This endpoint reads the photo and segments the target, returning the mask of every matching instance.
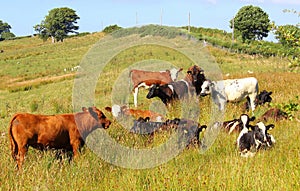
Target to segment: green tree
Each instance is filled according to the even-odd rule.
[[[62,8],[55,8],[49,11],[48,15],[45,18],[40,24],[34,26],[35,31],[37,31],[39,35],[43,40],[47,40],[50,36],[52,38],[52,42],[59,41],[63,42],[63,39],[67,37],[68,33],[77,33],[76,30],[78,30],[80,26],[74,25],[77,24],[77,19],[81,19],[80,18],[73,9],[67,8],[68,7],[64,7]]]
[[[275,38],[283,45],[293,47],[300,47],[300,28],[296,26],[292,25],[284,25],[282,26],[277,26],[276,29],[275,34]]]
[[[8,23],[4,22],[1,20],[0,21],[0,40],[7,39],[14,37],[16,36],[14,34],[10,32],[11,27]]]
[[[299,29],[300,23],[295,24],[297,25],[291,25],[275,26],[273,27],[275,31],[274,33],[277,40],[289,50],[289,54],[287,55],[289,59],[290,63],[289,67],[293,70],[298,71],[296,70],[300,68],[300,27]],[[288,10],[286,9],[282,12],[297,14],[299,18],[300,16],[300,12],[299,12],[295,10]]]
[[[244,42],[247,40],[261,40],[265,37],[267,37],[270,30],[270,25],[271,25],[268,14],[265,12],[259,7],[249,5],[241,8],[235,16],[230,22],[230,27],[234,29],[234,33],[237,34],[241,35],[242,41]]]

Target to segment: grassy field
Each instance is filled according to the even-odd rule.
[[[277,122],[269,121],[276,126],[271,132],[277,141],[273,148],[259,151],[254,158],[240,158],[234,143],[238,134],[227,134],[221,131],[212,146],[206,153],[200,154],[198,148],[193,147],[182,151],[179,155],[168,162],[156,167],[142,170],[121,168],[108,163],[100,158],[87,147],[84,147],[79,158],[69,164],[66,159],[61,162],[55,159],[55,152],[45,152],[29,149],[22,173],[16,172],[15,164],[10,155],[9,142],[7,132],[9,121],[13,114],[17,112],[25,112],[47,114],[68,113],[73,111],[72,104],[72,97],[75,72],[70,70],[79,64],[86,53],[97,41],[103,37],[103,33],[96,33],[81,37],[67,38],[64,43],[58,43],[44,42],[36,38],[26,38],[17,40],[0,42],[1,49],[5,50],[0,55],[0,154],[1,158],[0,165],[0,190],[281,190],[300,190],[300,143],[298,139],[300,132],[299,124],[300,111],[293,111],[293,120],[285,120]],[[299,82],[300,74],[288,72],[286,59],[273,57],[269,58],[230,53],[224,50],[208,46],[207,50],[215,59],[224,74],[224,78],[231,78],[253,76],[257,78],[259,82],[260,90],[265,89],[272,92],[273,106],[300,104],[296,96],[300,96]],[[95,92],[95,105],[102,110],[111,104],[112,96],[112,85],[120,72],[130,63],[145,59],[163,59],[179,67],[183,67],[185,71],[193,63],[171,49],[153,46],[139,46],[122,53],[108,64],[97,85]],[[138,148],[152,148],[162,143],[167,138],[168,134],[157,135],[150,144],[147,137],[130,134],[119,125],[112,117],[110,113],[104,112],[113,122],[107,132],[120,144]],[[210,100],[208,96],[200,100],[201,109],[200,124],[207,124],[210,116]],[[228,104],[225,115],[225,119],[237,118],[244,112],[241,104]],[[147,109],[153,100],[145,100],[146,91],[141,90],[139,96],[139,108]],[[267,106],[257,107],[254,114],[257,118],[270,108]],[[131,95],[130,104],[134,103]]]

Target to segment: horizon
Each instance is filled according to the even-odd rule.
[[[294,0],[234,0],[229,7],[228,3],[218,0],[188,0],[184,2],[177,0],[171,2],[166,0],[155,0],[150,2],[145,0],[121,0],[103,1],[91,0],[83,2],[72,0],[55,0],[41,4],[38,4],[36,0],[29,0],[27,1],[19,1],[15,2],[7,1],[3,2],[0,8],[0,20],[7,23],[12,27],[10,31],[17,36],[27,36],[35,34],[33,26],[40,23],[45,17],[51,9],[61,7],[68,7],[75,10],[77,15],[80,17],[77,24],[79,28],[78,32],[97,32],[101,31],[106,27],[115,24],[123,28],[128,28],[152,24],[177,27],[188,26],[189,22],[189,14],[190,16],[190,26],[207,28],[224,30],[227,32],[233,32],[229,26],[229,22],[242,6],[250,5],[257,6],[267,13],[271,22],[274,21],[276,25],[283,25],[290,24],[295,25],[300,23],[300,18],[297,14],[289,13],[284,13],[284,9],[291,10],[295,10],[296,5],[300,5],[300,1]],[[274,35],[270,32],[268,37],[263,39],[271,41],[275,40]],[[35,6],[35,11],[31,11],[33,3]],[[21,13],[24,15],[18,14],[14,13]]]

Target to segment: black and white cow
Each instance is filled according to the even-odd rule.
[[[170,105],[173,101],[185,98],[187,98],[190,96],[199,95],[201,90],[201,87],[206,78],[204,74],[204,70],[199,67],[200,66],[195,65],[188,68],[185,78],[175,82],[171,82],[163,85],[160,85],[156,84],[151,87],[147,96],[148,100],[154,97],[159,97],[165,105]]]
[[[213,101],[217,104],[220,110],[224,110],[226,102],[238,102],[242,100],[247,99],[250,104],[250,105],[253,112],[255,108],[255,99],[258,93],[258,82],[256,78],[252,77],[237,79],[232,79],[217,81],[212,81],[208,80],[204,81],[201,87],[201,91],[200,95],[203,96],[210,94],[212,94]]]
[[[265,124],[261,122],[260,122],[255,125],[256,126],[249,127],[248,131],[241,132],[237,141],[238,145],[239,151],[242,157],[250,157],[254,156],[257,151],[262,147],[270,147],[275,143],[275,139],[272,135],[267,132],[275,126],[272,124],[265,126]],[[251,127],[251,131],[249,130]]]
[[[146,97],[149,99],[156,97],[159,97],[165,105],[169,105],[173,103],[171,102],[181,99],[187,98],[190,96],[188,95],[193,95],[195,91],[195,88],[188,82],[184,80],[180,80],[180,81],[173,82],[163,85],[156,84],[151,87]]]

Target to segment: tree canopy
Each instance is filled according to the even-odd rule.
[[[16,36],[14,34],[10,32],[11,27],[8,23],[4,22],[1,20],[0,21],[0,40],[7,39],[14,37]]]
[[[55,8],[49,11],[48,15],[45,18],[45,20],[41,21],[41,24],[35,25],[34,28],[39,34],[40,37],[45,40],[51,37],[53,42],[58,41],[63,41],[63,39],[67,37],[68,33],[77,33],[76,30],[78,30],[80,26],[74,25],[77,24],[77,19],[81,19],[80,18],[73,9],[67,8],[68,7],[64,7],[62,8]]]
[[[234,32],[236,32],[241,35],[243,42],[247,40],[261,40],[265,37],[267,37],[270,30],[270,25],[271,25],[268,14],[265,12],[259,7],[249,5],[241,8],[235,16],[230,22],[230,28],[234,28]]]
[[[278,26],[276,31],[275,32],[275,36],[276,38],[281,44],[293,47],[297,47],[296,46],[300,47],[300,28],[296,26],[292,25],[285,25],[281,26]]]

